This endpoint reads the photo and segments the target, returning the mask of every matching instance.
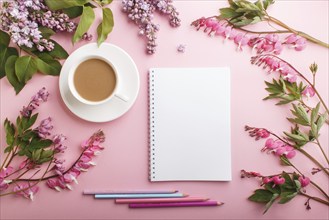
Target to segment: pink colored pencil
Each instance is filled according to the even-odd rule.
[[[215,206],[219,206],[224,204],[225,203],[214,201],[204,201],[200,202],[182,202],[164,203],[135,203],[129,204],[129,208],[150,208],[175,207],[194,207]]]
[[[208,200],[207,198],[191,197],[183,197],[181,198],[157,198],[139,199],[116,199],[115,202],[119,204],[140,203],[165,203],[184,202],[200,202]]]
[[[169,194],[179,192],[176,190],[126,190],[128,191],[120,190],[89,190],[87,189],[83,191],[83,194],[87,195],[102,194]]]

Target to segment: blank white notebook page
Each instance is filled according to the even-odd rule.
[[[230,72],[229,68],[155,68],[150,70],[149,76],[150,114],[150,181],[227,181],[231,180],[231,157],[230,134]]]

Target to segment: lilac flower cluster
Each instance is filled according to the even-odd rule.
[[[40,105],[40,103],[45,102],[48,100],[49,94],[45,87],[43,87],[43,88],[39,90],[37,94],[36,94],[32,97],[30,102],[27,107],[23,106],[23,108],[21,112],[20,112],[23,117],[29,117],[32,113],[34,109]]]
[[[9,33],[11,37],[11,40],[19,46],[24,46],[31,48],[35,45],[37,49],[41,52],[45,50],[49,51],[53,50],[54,46],[52,42],[47,40],[42,37],[42,33],[39,29],[39,25],[53,29],[55,31],[66,31],[71,32],[75,29],[76,25],[72,22],[69,21],[69,18],[66,14],[57,12],[51,12],[44,3],[43,0],[0,0],[0,15],[1,19],[0,24],[0,29],[1,29]]]
[[[169,16],[169,22],[172,27],[176,27],[180,25],[180,20],[178,17],[179,14],[176,9],[173,5],[171,0],[122,0],[123,7],[123,11],[128,14],[128,18],[134,22],[139,28],[139,34],[146,37],[148,41],[147,43],[146,50],[149,55],[155,53],[156,47],[157,45],[155,41],[157,37],[156,38],[156,34],[159,30],[159,25],[157,25],[152,22],[154,15],[154,11],[157,10],[162,13]]]

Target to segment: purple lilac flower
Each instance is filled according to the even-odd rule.
[[[172,0],[122,0],[123,7],[122,8],[123,11],[128,14],[128,18],[134,22],[139,28],[139,35],[145,36],[148,40],[147,43],[146,50],[149,55],[155,53],[156,47],[157,45],[155,41],[157,37],[156,38],[156,34],[159,30],[159,25],[157,25],[152,22],[153,18],[153,14],[155,10],[157,10],[164,14],[169,15],[169,21],[171,26],[176,27],[180,25],[180,20],[178,17],[178,13],[175,8],[172,4]]]
[[[44,138],[46,138],[49,134],[50,136],[50,132],[53,128],[53,126],[51,124],[52,119],[49,117],[41,121],[40,125],[36,128],[36,130],[38,133],[39,137]]]
[[[45,87],[43,87],[43,88],[39,90],[37,94],[36,94],[32,97],[30,102],[27,107],[23,106],[23,108],[21,112],[20,112],[23,117],[29,117],[32,113],[35,108],[41,104],[39,103],[45,102],[47,101],[49,94]]]
[[[181,53],[184,53],[186,49],[186,45],[181,44],[177,47],[177,51]]]
[[[67,146],[64,146],[63,143],[67,138],[63,135],[61,134],[59,135],[55,135],[53,138],[54,149],[56,153],[61,153],[59,152],[63,153],[67,148]]]
[[[35,45],[37,49],[41,52],[45,50],[50,51],[54,49],[54,44],[46,39],[42,38],[42,35],[39,29],[39,25],[53,29],[55,31],[63,31],[72,32],[76,28],[76,24],[70,21],[68,16],[61,12],[51,12],[44,3],[44,0],[0,0],[0,15],[1,19],[0,24],[0,29],[5,31],[9,33],[11,37],[12,42],[16,43],[19,46],[24,46],[31,48]]]
[[[93,39],[93,35],[91,34],[86,33],[82,35],[82,39],[84,40],[91,41]]]

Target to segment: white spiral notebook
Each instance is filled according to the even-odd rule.
[[[149,97],[150,161],[150,181],[227,181],[231,180],[231,157],[230,134],[230,69],[226,68],[156,68],[150,69],[149,76]]]

